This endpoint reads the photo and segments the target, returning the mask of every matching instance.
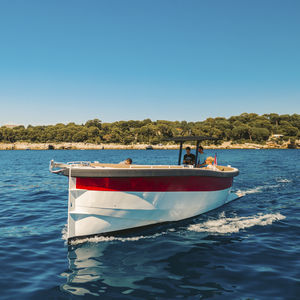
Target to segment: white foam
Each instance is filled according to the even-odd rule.
[[[270,225],[274,222],[285,219],[286,217],[279,213],[271,214],[266,214],[264,215],[260,213],[256,215],[245,217],[234,217],[230,218],[225,216],[225,212],[221,212],[218,219],[211,220],[201,223],[191,225],[186,229],[190,231],[201,232],[220,234],[236,233],[241,230],[255,226],[263,226]],[[76,245],[88,242],[95,243],[110,242],[114,241],[125,242],[133,242],[145,239],[154,239],[158,237],[175,231],[175,229],[171,228],[166,231],[146,236],[142,235],[138,236],[127,237],[105,236],[100,236],[85,238],[74,240],[69,243],[72,245]],[[67,241],[67,223],[62,230],[62,239]]]
[[[254,188],[251,188],[247,190],[237,190],[236,194],[241,194],[243,196],[248,194],[261,193],[263,192],[263,190],[276,188],[280,187],[280,184],[277,184],[273,185],[268,185],[262,186],[258,186]],[[283,181],[286,182],[288,181]],[[279,182],[278,180],[277,182]]]
[[[132,242],[137,241],[143,239],[149,239],[156,238],[162,235],[167,234],[167,232],[160,232],[162,233],[157,233],[152,235],[146,236],[140,235],[142,236],[125,237],[105,236],[101,236],[91,237],[74,240],[69,243],[72,245],[76,245],[88,242],[94,243],[105,242],[119,241],[122,242]],[[62,230],[62,239],[66,241],[67,241],[68,237],[67,236],[67,225],[66,223],[64,227]]]
[[[189,226],[187,230],[198,232],[205,232],[221,234],[231,233],[235,233],[241,230],[255,226],[264,226],[269,225],[276,221],[281,220],[287,218],[279,213],[275,214],[259,214],[252,216],[246,217],[242,217],[226,218],[224,214],[221,214],[217,220],[209,220],[203,223],[195,224]]]
[[[287,183],[292,182],[292,180],[281,178],[280,178],[276,180],[277,182],[282,183]]]
[[[280,184],[275,184],[277,185],[269,185],[264,188],[275,188],[280,187]]]
[[[65,224],[61,232],[62,234],[62,239],[66,241],[67,241],[68,226],[69,225]]]
[[[93,237],[75,240],[70,242],[71,245],[76,245],[88,242],[94,243],[105,242],[119,241],[122,242],[131,242],[138,241],[144,239],[149,239],[156,238],[162,235],[167,233],[165,232],[163,233],[158,233],[153,235],[147,236],[142,236],[144,235],[139,236],[129,237],[123,237],[105,236]]]
[[[263,186],[260,186],[250,189],[242,191],[244,190],[239,190],[235,193],[243,195],[257,193],[261,193],[264,187]]]

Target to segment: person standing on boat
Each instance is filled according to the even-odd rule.
[[[198,158],[197,167],[201,167],[206,166],[206,153],[205,155],[204,150],[202,146],[199,146],[198,149]]]
[[[191,153],[191,149],[190,147],[186,147],[186,154],[184,155],[183,164],[192,165],[195,163],[195,155]]]

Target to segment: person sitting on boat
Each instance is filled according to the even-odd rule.
[[[214,158],[210,156],[206,158],[205,163],[207,168],[210,169],[214,169],[214,164],[213,166]]]
[[[191,153],[191,149],[190,147],[186,147],[186,154],[184,155],[183,164],[192,165],[195,163],[195,155]]]
[[[197,167],[202,167],[206,166],[206,153],[205,155],[204,150],[202,146],[200,145],[198,148],[198,158]]]
[[[132,159],[131,158],[127,158],[127,159],[119,163],[120,164],[131,165],[132,163]]]

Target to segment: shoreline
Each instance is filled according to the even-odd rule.
[[[148,144],[123,145],[119,144],[102,144],[80,143],[37,143],[17,142],[15,143],[0,143],[0,150],[105,150],[145,150]],[[264,145],[252,143],[236,144],[232,144],[232,142],[224,142],[220,145],[216,145],[204,146],[205,149],[289,149],[289,142],[286,142],[281,145],[269,142]],[[152,148],[155,149],[166,150],[179,149],[179,145],[177,144],[175,145],[152,145]],[[184,147],[189,146],[192,148],[195,148],[195,146],[187,143],[182,146]]]

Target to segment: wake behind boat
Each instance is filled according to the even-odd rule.
[[[197,140],[197,149],[200,142],[208,137],[181,137],[173,140],[180,142],[180,148],[178,165],[146,165],[106,164],[95,162],[83,162],[57,163],[52,160],[50,164],[50,172],[64,175],[69,178],[68,220],[68,240],[77,238],[121,231],[159,223],[183,220],[204,213],[221,206],[239,197],[230,193],[234,178],[239,173],[238,169],[228,166],[219,166],[215,165],[211,168],[199,168],[195,165],[180,165],[183,141],[192,140]]]

